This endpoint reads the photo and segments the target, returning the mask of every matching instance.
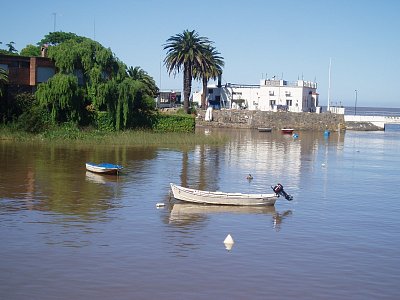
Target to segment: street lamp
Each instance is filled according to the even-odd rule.
[[[357,103],[357,88],[355,91],[355,110],[354,115],[356,115]]]

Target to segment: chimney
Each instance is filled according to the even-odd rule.
[[[218,83],[217,87],[220,88],[221,88],[222,74],[219,74],[218,77]]]
[[[46,44],[42,46],[41,49],[41,57],[47,57],[47,51],[48,45]]]

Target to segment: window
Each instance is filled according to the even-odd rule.
[[[291,97],[291,92],[290,91],[286,91],[285,93],[286,97]]]
[[[0,68],[4,69],[4,70],[8,71],[8,69],[9,69],[7,64],[0,64]]]
[[[288,106],[292,106],[292,100],[286,100],[286,105]]]
[[[270,106],[274,106],[276,104],[276,100],[270,100]]]
[[[38,67],[37,70],[37,83],[46,82],[50,77],[54,76],[55,72],[55,69],[50,67]]]
[[[274,96],[274,91],[269,91],[269,96]]]
[[[213,94],[214,90],[213,89],[209,89],[208,92],[208,94]]]

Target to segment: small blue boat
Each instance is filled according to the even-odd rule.
[[[91,172],[95,173],[104,174],[118,174],[123,168],[122,166],[114,164],[108,163],[103,163],[97,164],[89,162],[87,163],[86,164],[86,169]]]

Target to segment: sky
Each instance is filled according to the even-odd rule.
[[[354,106],[357,93],[357,106],[376,107],[400,107],[400,94],[396,92],[400,84],[400,1],[396,0],[300,0],[271,1],[267,0],[204,0],[200,1],[180,0],[123,0],[105,1],[101,0],[35,1],[20,0],[16,1],[3,1],[0,5],[0,49],[6,49],[5,44],[13,41],[18,52],[28,44],[35,44],[50,32],[57,31],[70,32],[96,40],[105,47],[110,48],[115,55],[128,66],[139,66],[152,76],[161,90],[182,90],[182,74],[169,76],[163,63],[166,53],[163,46],[168,38],[186,30],[193,30],[213,41],[225,62],[221,83],[259,84],[260,79],[275,77],[289,81],[301,79],[318,82],[319,104],[326,107],[329,93],[332,105]],[[193,81],[192,91],[201,90],[201,82]]]

